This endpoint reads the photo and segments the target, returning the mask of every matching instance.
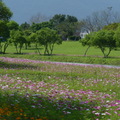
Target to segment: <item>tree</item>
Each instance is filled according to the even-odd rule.
[[[92,45],[92,42],[91,42],[93,38],[95,33],[94,32],[90,32],[92,33],[86,35],[85,38],[81,39],[80,42],[81,42],[83,46],[88,46],[84,54],[85,57],[89,49]]]
[[[13,14],[12,13],[10,10],[4,3],[0,1],[0,20],[7,21],[11,18]]]
[[[50,18],[51,17],[48,17],[40,13],[37,13],[37,14],[31,17],[29,23],[31,24],[36,23],[40,23],[48,21]]]
[[[57,14],[53,16],[54,17],[50,19],[50,21],[53,25],[55,27],[66,20],[66,15],[61,14]]]
[[[119,47],[120,47],[120,25],[119,25],[115,32],[114,38],[116,41],[116,46]]]
[[[12,17],[12,13],[8,7],[1,1],[0,2],[0,53],[5,53],[7,48],[9,44],[8,40],[9,34],[9,29],[7,25],[7,21]]]
[[[9,39],[9,29],[5,21],[0,20],[0,53],[4,53],[4,55],[9,44],[8,37]]]
[[[19,24],[16,22],[12,20],[13,21],[9,21],[7,24],[7,25],[10,31],[11,30],[18,30],[19,28]]]
[[[51,24],[52,22],[53,28],[53,29],[57,30],[59,34],[61,34],[62,37],[65,41],[69,36],[73,36],[75,34],[76,30],[76,24],[78,21],[76,17],[68,15],[57,14],[51,19],[50,20]]]
[[[117,13],[113,11],[112,12],[112,7],[108,7],[108,9],[103,11],[98,12],[94,12],[91,16],[87,16],[86,19],[83,19],[84,24],[83,27],[84,30],[92,32],[101,30],[104,26],[114,23],[118,23],[120,20],[120,15]]]
[[[11,32],[10,30],[10,36],[9,41],[14,44],[15,48],[16,48],[16,52],[20,54],[21,54],[21,51],[23,46],[26,42],[26,40],[22,31],[17,30],[16,32],[16,30],[12,30]]]
[[[79,22],[78,21],[78,19],[74,16],[67,15],[66,18],[66,20],[64,21],[71,23]]]
[[[47,28],[53,28],[53,26],[51,22],[43,22],[41,23],[33,23],[30,28],[31,28],[32,31],[35,32],[43,28],[49,27]]]
[[[31,31],[26,29],[27,30],[22,31],[23,35],[26,40],[25,45],[25,49],[29,48],[27,47],[29,46],[30,48],[31,41],[29,37],[30,36],[32,32]]]
[[[24,24],[23,22],[20,26],[20,30],[26,30],[30,29],[30,23],[29,25],[26,21]]]
[[[114,38],[114,33],[115,35],[114,31],[110,30],[112,31],[101,30],[97,32],[94,34],[94,36],[91,41],[92,43],[91,42],[92,46],[96,46],[96,47],[100,48],[100,49],[102,52],[104,56],[104,57],[108,57],[111,51],[116,48],[116,42]],[[107,48],[108,50],[109,51],[106,50]]]
[[[64,22],[62,23],[57,26],[56,27],[57,30],[60,35],[61,33],[61,35],[64,41],[65,40],[69,38],[69,37],[74,35],[76,31],[76,27],[75,23]]]
[[[102,28],[105,30],[116,30],[120,24],[120,23],[113,23],[108,25],[107,25]]]
[[[26,40],[25,45],[25,49],[29,48],[27,47],[30,46],[31,40],[30,42],[29,36],[30,36],[32,32],[30,28],[30,23],[29,25],[26,21],[25,23],[23,23],[19,26],[19,30],[23,33],[23,35]]]
[[[90,47],[90,46],[94,46],[99,48],[102,52],[104,56],[104,57],[108,57],[111,51],[115,49],[117,45],[116,44],[116,39],[115,41],[114,36],[115,32],[112,30],[107,31],[109,30],[101,30],[97,32],[95,32],[91,34],[85,35],[87,36],[83,39],[81,41],[83,45],[86,45]]]
[[[55,42],[57,44],[61,44],[62,42],[61,38],[59,37],[61,36],[56,33],[58,32],[49,28],[44,28],[36,32],[37,34],[37,43],[39,43],[39,44],[44,46],[45,50],[44,49],[44,54],[48,54],[48,55],[52,54],[54,48]]]
[[[39,46],[41,45],[38,39],[37,33],[31,33],[29,37],[30,42],[35,43],[35,46],[39,54],[41,54]]]

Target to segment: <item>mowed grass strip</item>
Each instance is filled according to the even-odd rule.
[[[62,41],[64,42],[60,45],[58,45],[56,44],[54,48],[53,54],[69,55],[84,55],[85,52],[87,48],[87,46],[82,46],[80,42],[78,41]],[[90,48],[87,53],[88,57],[89,55],[92,56],[90,55],[95,56],[97,56],[102,57],[103,55],[101,51],[99,51],[101,50],[95,47],[90,47]],[[28,47],[27,51],[24,47],[22,50],[23,53],[36,53],[37,51],[37,49],[36,49],[34,44],[31,44],[31,47]],[[13,45],[9,45],[9,46],[6,52],[9,53],[16,53],[15,48]],[[114,57],[118,57],[119,55],[119,50],[117,51],[118,50],[113,50],[110,55],[110,56]],[[43,53],[44,49],[41,45],[40,49],[41,47],[41,53]]]

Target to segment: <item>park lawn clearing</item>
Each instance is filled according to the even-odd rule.
[[[15,54],[15,50],[14,46],[9,45],[9,46],[6,52],[8,54],[0,54],[1,57],[5,57],[20,58],[24,58],[33,60],[50,61],[67,62],[82,63],[97,64],[116,65],[120,66],[120,59],[119,54],[119,50],[120,49],[111,51],[109,58],[103,58],[102,52],[97,48],[91,47],[90,48],[87,53],[87,56],[84,56],[84,52],[86,51],[87,47],[83,47],[79,41],[65,41],[61,44],[63,45],[55,45],[53,53],[53,55],[40,55],[37,53],[37,49],[36,49],[34,44],[31,44],[31,47],[28,47],[28,49],[23,48],[22,51],[24,53],[20,54]],[[41,54],[44,51],[42,45],[41,47]]]

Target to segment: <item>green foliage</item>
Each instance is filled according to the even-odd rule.
[[[7,40],[9,36],[10,32],[9,33],[9,29],[7,25],[7,21],[12,17],[12,13],[8,7],[1,1],[0,2],[0,53],[5,53],[7,48],[9,44],[8,40]]]
[[[52,54],[55,43],[60,44],[62,43],[62,41],[60,37],[57,32],[58,31],[53,30],[49,28],[44,28],[36,32],[37,36],[37,43],[39,43],[39,44],[44,46],[45,49],[44,54],[49,54],[47,55]]]
[[[16,52],[19,53],[21,53],[22,48],[24,44],[25,42],[26,44],[26,40],[24,36],[22,35],[24,35],[22,31],[16,30],[18,31],[13,30],[10,32],[10,36],[9,41],[14,44],[15,48],[16,48]]]
[[[64,22],[62,23],[58,25],[57,25],[55,29],[59,32],[59,35],[60,33],[64,41],[65,40],[69,38],[69,36],[73,36],[75,34],[76,30],[76,25],[77,24],[68,22]]]
[[[83,46],[88,46],[84,54],[85,57],[89,49],[92,45],[91,40],[92,40],[95,33],[93,32],[91,33],[86,35],[85,38],[81,39],[80,38],[80,42],[81,42]]]
[[[5,21],[0,20],[0,36],[4,38],[8,38],[9,36],[9,30],[7,25]]]
[[[92,33],[86,35],[85,38],[81,39],[80,41],[84,47],[85,46],[87,45],[90,46],[93,44],[91,42],[95,33],[92,32]]]
[[[36,37],[37,39],[37,34],[32,32],[29,36],[28,36],[30,40],[32,43],[36,43],[37,42]]]
[[[47,28],[52,28],[53,26],[51,22],[43,22],[41,23],[33,23],[30,28],[33,32],[35,32],[43,28],[49,27]]]
[[[56,16],[55,14],[51,20],[50,18],[50,22],[55,26],[56,26],[61,23],[65,21],[65,15],[60,14],[56,14]]]
[[[25,45],[25,49],[29,48],[27,47],[30,46],[31,42],[31,40],[29,36],[33,33],[28,29],[27,31],[27,29],[21,32],[23,32],[23,35],[26,40]]]
[[[102,28],[105,30],[116,30],[118,28],[119,24],[120,23],[114,23],[107,25]]]
[[[25,23],[21,24],[19,28],[21,29],[19,30],[26,30],[30,29],[30,23],[29,25],[26,21]]]
[[[73,22],[78,22],[78,19],[74,16],[67,15],[66,18],[66,22],[75,23]]]
[[[8,40],[7,40],[9,36],[9,30],[7,25],[5,21],[0,20],[0,53],[5,53],[7,48],[9,44]]]
[[[114,38],[116,41],[117,48],[118,47],[120,47],[120,26],[119,26],[116,31],[114,37]]]
[[[12,17],[12,13],[8,7],[2,2],[0,2],[0,20],[1,20],[5,21],[3,20],[7,21]]]
[[[91,46],[95,46],[99,48],[102,52],[104,56],[104,57],[108,57],[111,51],[116,48],[116,39],[115,41],[114,36],[115,32],[111,30],[107,31],[109,30],[100,30],[100,31],[92,33],[93,34],[85,35],[87,36],[83,39],[81,41],[84,46],[86,45]],[[106,49],[108,49],[108,50],[105,54]]]
[[[103,53],[104,57],[108,57],[112,49],[113,50],[115,47],[116,49],[116,42],[114,38],[114,31],[110,31],[103,30],[96,32],[96,33],[93,38],[92,41],[92,45],[95,46],[96,46],[101,49],[102,53]],[[105,52],[106,48],[108,48],[108,52],[106,54]]]
[[[68,39],[74,41],[79,41],[81,39],[80,36],[78,36],[72,35],[74,36],[69,36]]]
[[[10,31],[11,30],[18,30],[19,28],[19,24],[17,22],[13,21],[9,21],[7,24],[7,25]]]
[[[76,17],[68,15],[56,14],[51,20],[50,18],[50,22],[53,24],[53,28],[59,32],[60,35],[61,33],[62,38],[66,40],[68,37],[74,35],[76,31],[76,24],[78,21]]]
[[[56,14],[56,16],[55,14],[51,20],[50,18],[50,22],[55,26],[61,23],[66,22],[73,23],[78,21],[76,17],[68,15],[60,14]]]

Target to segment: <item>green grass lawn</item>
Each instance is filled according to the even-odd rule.
[[[87,48],[87,46],[82,46],[80,42],[76,41],[77,42],[71,41],[66,41],[68,42],[63,42],[63,44],[61,45],[57,45],[56,44],[54,53],[57,54],[65,54],[68,55],[66,54],[71,55],[84,55],[85,52]],[[100,49],[93,47],[92,47],[88,50],[87,55],[90,56],[94,56],[103,57],[103,55],[101,51],[100,50]],[[110,57],[120,57],[120,51],[115,51],[115,50],[111,52]]]
[[[116,65],[120,66],[120,53],[119,49],[118,51],[113,50],[110,55],[109,58],[103,58],[103,55],[100,49],[92,47],[89,50],[87,54],[87,56],[83,56],[85,51],[87,47],[83,47],[80,42],[76,41],[77,42],[71,41],[66,41],[59,45],[55,45],[53,53],[54,54],[50,56],[40,55],[38,54],[36,48],[35,50],[35,46],[32,44],[27,50],[24,48],[23,47],[22,52],[25,54],[17,55],[19,54],[14,54],[16,51],[14,46],[9,46],[6,52],[8,53],[3,55],[1,53],[0,56],[10,57],[14,57],[30,59],[46,61],[54,61],[69,62],[86,63],[97,64],[101,64]],[[43,53],[43,48],[41,48],[41,53]]]
[[[54,49],[53,54],[57,54],[72,55],[80,55],[80,56],[84,55],[84,53],[86,50],[87,46],[83,47],[79,41],[66,41],[64,42],[60,45],[55,45]],[[103,55],[101,51],[100,50],[100,49],[93,47],[91,47],[88,52],[87,55],[89,56],[93,55],[91,56],[99,56],[103,57]],[[36,53],[37,50],[36,50],[34,45],[32,43],[31,47],[27,48],[29,49],[27,50],[23,48],[22,52],[25,53]],[[15,52],[15,47],[13,46],[9,46],[6,52],[9,53],[15,53],[16,51]],[[111,52],[110,57],[119,57],[120,55],[119,56],[119,51],[115,51],[115,50]],[[43,53],[43,47],[41,47],[41,53]]]

